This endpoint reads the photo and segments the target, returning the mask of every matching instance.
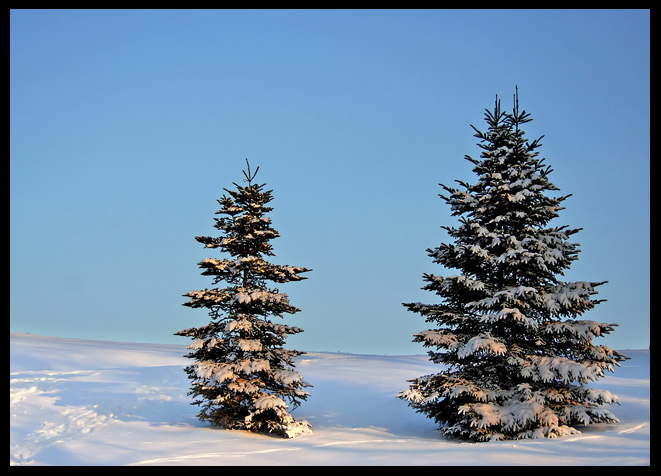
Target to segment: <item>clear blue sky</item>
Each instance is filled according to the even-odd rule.
[[[573,237],[583,250],[565,279],[603,281],[599,296],[607,300],[583,317],[621,325],[611,336],[596,341],[619,349],[648,347],[650,338],[650,10],[311,10],[11,10],[10,17],[10,326],[12,331],[80,338],[189,344],[176,331],[208,322],[206,311],[182,307],[184,292],[212,286],[209,278],[200,275],[197,262],[212,255],[194,240],[195,235],[214,235],[213,219],[223,188],[241,180],[246,157],[260,169],[257,179],[274,191],[272,220],[281,237],[274,241],[274,263],[309,267],[308,280],[279,287],[302,311],[286,320],[306,331],[289,339],[288,348],[365,353],[425,353],[411,335],[429,327],[418,314],[407,312],[401,302],[437,302],[437,295],[421,290],[423,273],[450,274],[432,263],[425,250],[449,239],[440,226],[458,224],[441,198],[439,183],[476,179],[463,155],[480,156],[470,124],[484,130],[483,115],[498,95],[508,110],[517,84],[521,107],[533,115],[525,133],[531,140],[545,134],[539,153],[554,170],[550,177],[564,194],[573,194],[555,224],[584,228]]]

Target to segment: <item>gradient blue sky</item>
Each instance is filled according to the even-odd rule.
[[[421,290],[423,272],[453,274],[432,263],[425,250],[448,240],[441,226],[458,224],[438,195],[441,183],[476,179],[463,155],[480,156],[470,124],[485,130],[483,115],[498,95],[508,110],[517,84],[521,105],[534,119],[525,130],[530,140],[544,134],[540,153],[554,170],[550,177],[564,194],[573,193],[556,224],[584,228],[574,239],[583,250],[565,279],[610,282],[598,289],[605,302],[583,317],[621,325],[611,336],[596,341],[619,349],[648,347],[650,338],[650,10],[247,10],[11,10],[10,17],[10,326],[13,331],[81,338],[188,344],[176,331],[208,322],[206,311],[182,307],[184,292],[210,286],[210,278],[199,275],[198,261],[213,256],[193,239],[197,235],[214,235],[213,219],[223,188],[241,180],[246,157],[260,169],[257,179],[274,191],[272,222],[279,233],[272,262],[313,268],[306,281],[279,287],[302,312],[286,319],[306,331],[289,339],[288,347],[302,350],[368,353],[425,353],[411,335],[429,327],[418,314],[407,312],[401,302],[438,302],[434,294]]]

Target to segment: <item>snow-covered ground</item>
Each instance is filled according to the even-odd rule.
[[[554,440],[526,440],[513,442],[461,443],[443,440],[432,421],[410,409],[404,401],[395,398],[396,393],[408,386],[405,380],[440,370],[424,356],[386,356],[322,353],[309,353],[298,358],[297,368],[312,385],[310,398],[294,411],[294,416],[311,422],[314,433],[288,439],[213,428],[195,418],[198,407],[190,405],[189,382],[182,369],[188,362],[185,345],[161,345],[69,339],[10,333],[10,464],[23,465],[591,465],[650,465],[650,363],[648,350],[625,351],[632,359],[594,385],[619,395],[622,405],[610,407],[622,423],[581,428],[582,434]]]

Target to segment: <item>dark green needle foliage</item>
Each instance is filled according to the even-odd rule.
[[[192,382],[190,392],[196,399],[193,404],[200,405],[199,417],[224,428],[263,432],[289,437],[310,431],[309,422],[295,419],[289,413],[310,395],[303,389],[310,386],[295,368],[295,358],[304,352],[284,349],[286,337],[303,331],[280,322],[285,314],[294,314],[300,310],[290,304],[287,294],[282,293],[271,285],[306,279],[299,275],[310,270],[302,267],[271,264],[266,258],[274,256],[270,241],[279,236],[266,215],[273,209],[267,205],[272,199],[272,191],[264,189],[265,185],[253,182],[258,169],[253,173],[248,165],[244,174],[247,185],[237,185],[218,201],[221,207],[215,219],[215,228],[222,232],[220,237],[199,236],[195,239],[209,249],[216,249],[225,254],[225,258],[208,258],[199,263],[203,275],[212,277],[214,287],[185,294],[190,300],[183,305],[208,309],[211,322],[203,327],[185,329],[176,334],[193,338],[188,357],[195,361],[185,369]]]
[[[445,192],[440,196],[451,208],[459,223],[457,227],[444,227],[453,241],[427,251],[433,262],[456,272],[445,276],[424,274],[425,289],[439,297],[435,304],[404,303],[410,311],[422,315],[432,328],[416,334],[414,340],[429,349],[430,359],[441,366],[442,371],[410,380],[409,388],[397,395],[418,411],[435,420],[445,436],[469,441],[556,437],[578,432],[575,426],[619,421],[604,405],[618,402],[615,395],[585,385],[600,378],[628,357],[603,345],[595,345],[592,339],[610,333],[616,325],[579,318],[602,301],[593,298],[602,282],[564,282],[564,273],[577,258],[579,244],[570,242],[570,238],[580,230],[549,224],[564,209],[561,205],[568,196],[553,196],[559,190],[549,179],[552,169],[537,156],[541,138],[532,141],[526,140],[522,126],[532,120],[527,112],[519,110],[517,90],[512,113],[502,111],[497,97],[493,110],[486,110],[486,133],[474,128],[481,150],[480,160],[467,156],[477,177],[475,184],[460,182],[457,188],[441,185]]]

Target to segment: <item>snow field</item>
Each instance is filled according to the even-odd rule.
[[[189,382],[182,368],[189,363],[186,346],[108,342],[58,338],[10,333],[10,464],[19,465],[650,465],[650,390],[649,351],[625,351],[632,358],[594,385],[618,395],[622,404],[609,407],[621,423],[580,428],[582,433],[558,439],[524,440],[515,442],[461,443],[443,440],[432,421],[414,411],[394,396],[408,386],[406,380],[440,370],[424,356],[380,356],[308,352],[297,359],[297,370],[313,385],[310,398],[292,413],[295,418],[309,420],[314,432],[291,439],[214,428],[196,418],[198,407],[190,405]]]

